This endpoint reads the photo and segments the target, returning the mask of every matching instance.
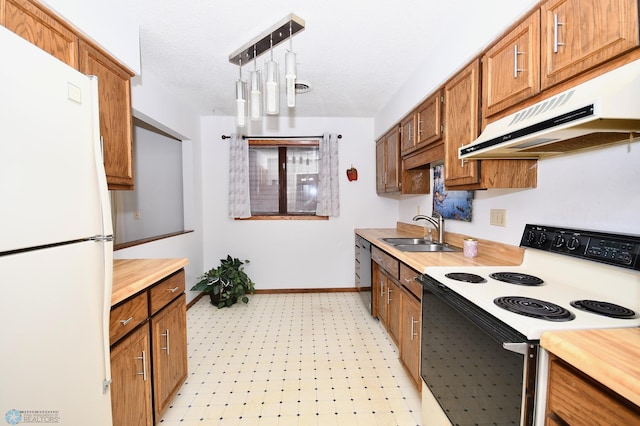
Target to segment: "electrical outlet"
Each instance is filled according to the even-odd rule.
[[[139,220],[140,218],[140,210],[135,210],[134,213],[134,220]]]
[[[506,209],[491,209],[490,212],[490,225],[506,227]]]

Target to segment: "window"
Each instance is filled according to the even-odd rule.
[[[250,203],[252,216],[315,216],[318,201],[317,197],[319,162],[319,152],[318,141],[300,140],[250,140],[249,145]]]

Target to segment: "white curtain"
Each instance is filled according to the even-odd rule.
[[[339,200],[339,172],[338,149],[338,138],[336,133],[331,134],[325,133],[319,144],[320,159],[319,167],[318,201],[316,214],[320,216],[339,216],[340,205]]]
[[[247,218],[251,216],[250,199],[249,164],[248,141],[236,134],[231,134],[230,141],[229,180],[229,217],[234,218]]]

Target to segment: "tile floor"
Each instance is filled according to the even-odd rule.
[[[160,425],[340,425],[391,426],[420,425],[420,397],[399,362],[395,346],[379,323],[368,314],[357,293],[334,293],[255,294],[251,296],[249,304],[237,304],[230,308],[218,309],[210,304],[208,297],[202,298],[187,311],[189,372],[187,380],[162,419]]]

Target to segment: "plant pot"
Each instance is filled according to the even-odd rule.
[[[220,294],[214,294],[213,292],[209,292],[210,300],[211,300],[211,304],[215,306],[218,306],[221,301],[220,296]],[[237,298],[233,297],[235,298],[232,298],[233,303],[231,304],[235,304],[237,302]]]

